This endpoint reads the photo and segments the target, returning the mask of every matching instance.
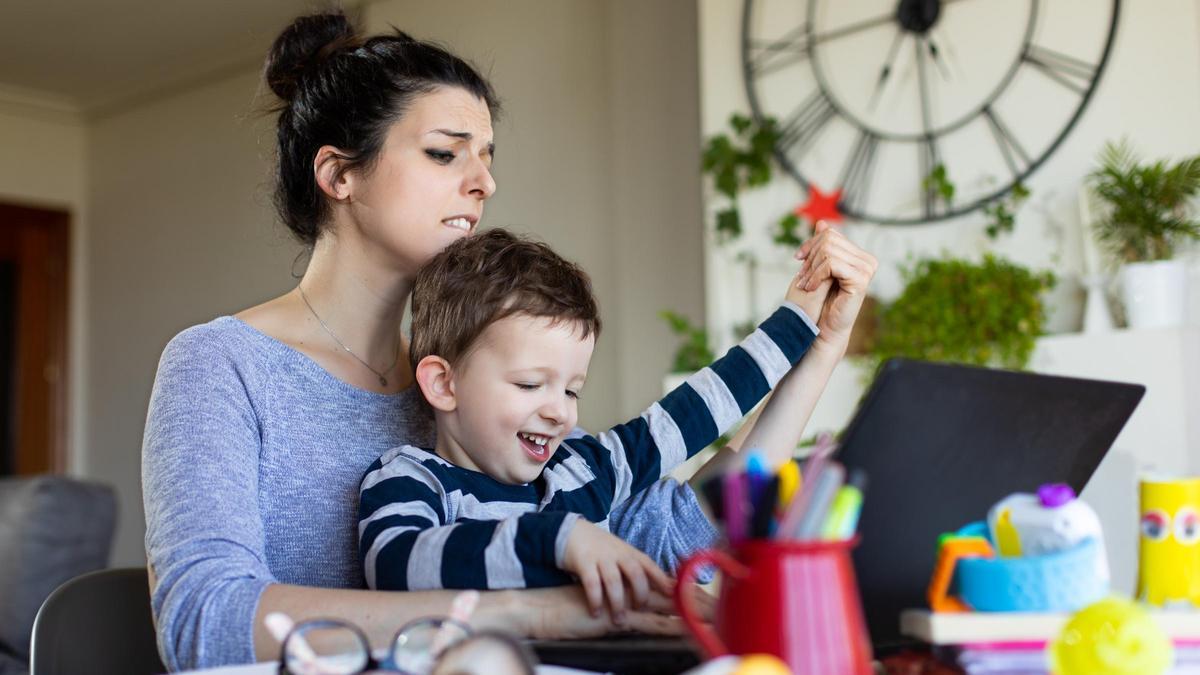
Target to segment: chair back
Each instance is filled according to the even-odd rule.
[[[27,670],[33,623],[39,609],[55,589],[79,575],[107,567],[116,519],[116,497],[113,489],[107,485],[60,476],[41,475],[0,478],[0,673]]]
[[[158,654],[149,594],[148,575],[145,568],[118,568],[89,573],[70,580],[55,590],[40,608],[34,623],[31,650],[31,675],[65,675],[79,673],[98,675],[148,675],[167,672]]]

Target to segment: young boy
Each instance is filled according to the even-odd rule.
[[[744,416],[800,358],[815,338],[816,328],[796,303],[801,292],[789,286],[788,300],[740,344],[634,419],[595,436],[570,437],[577,420],[577,403],[601,323],[587,274],[542,244],[526,241],[502,230],[493,230],[454,242],[423,269],[414,284],[411,357],[417,382],[436,415],[437,448],[398,447],[387,452],[368,469],[361,486],[359,520],[360,552],[368,585],[376,589],[409,590],[445,588],[501,589],[563,585],[580,579],[594,614],[607,602],[618,617],[627,605],[644,605],[651,586],[670,594],[672,580],[644,554],[607,531],[609,511],[709,444]],[[635,597],[626,602],[625,584]]]

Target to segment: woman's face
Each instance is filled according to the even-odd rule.
[[[484,101],[458,87],[443,87],[415,98],[403,117],[390,127],[375,165],[354,175],[350,206],[352,216],[372,252],[386,256],[385,262],[413,274],[447,244],[474,231],[481,216],[484,201],[494,193],[496,187],[490,172],[494,147],[490,111]]]

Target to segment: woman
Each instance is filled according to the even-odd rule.
[[[296,289],[256,307],[183,331],[164,350],[152,395],[143,448],[143,480],[152,599],[164,661],[172,670],[275,658],[279,647],[262,626],[265,614],[279,610],[295,618],[338,617],[363,627],[374,645],[384,645],[396,628],[412,618],[447,613],[453,592],[376,593],[364,591],[355,543],[355,494],[363,471],[384,449],[405,443],[432,445],[432,425],[410,373],[401,326],[412,281],[421,265],[449,242],[473,232],[495,187],[490,171],[496,97],[488,83],[460,58],[400,33],[362,39],[340,13],[299,18],[277,38],[268,57],[265,80],[279,97],[277,207],[284,222],[311,251],[310,264]],[[841,352],[875,262],[840,237],[828,234],[811,242],[809,284],[839,283],[821,320],[822,356],[796,376],[820,389]],[[485,593],[472,623],[540,637],[572,637],[601,634],[614,628],[608,617],[591,618],[578,587]],[[664,597],[646,611],[628,613],[624,628],[649,632],[678,632],[678,622],[654,611],[670,607]]]

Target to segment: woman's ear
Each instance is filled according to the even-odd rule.
[[[347,155],[334,146],[326,145],[319,149],[314,159],[313,168],[317,185],[329,198],[339,201],[348,199],[351,195],[353,184],[353,177],[347,170]]]
[[[434,409],[444,412],[450,412],[456,409],[457,405],[454,389],[453,374],[449,362],[438,356],[431,355],[423,358],[416,366],[415,375],[416,380],[425,398]]]

